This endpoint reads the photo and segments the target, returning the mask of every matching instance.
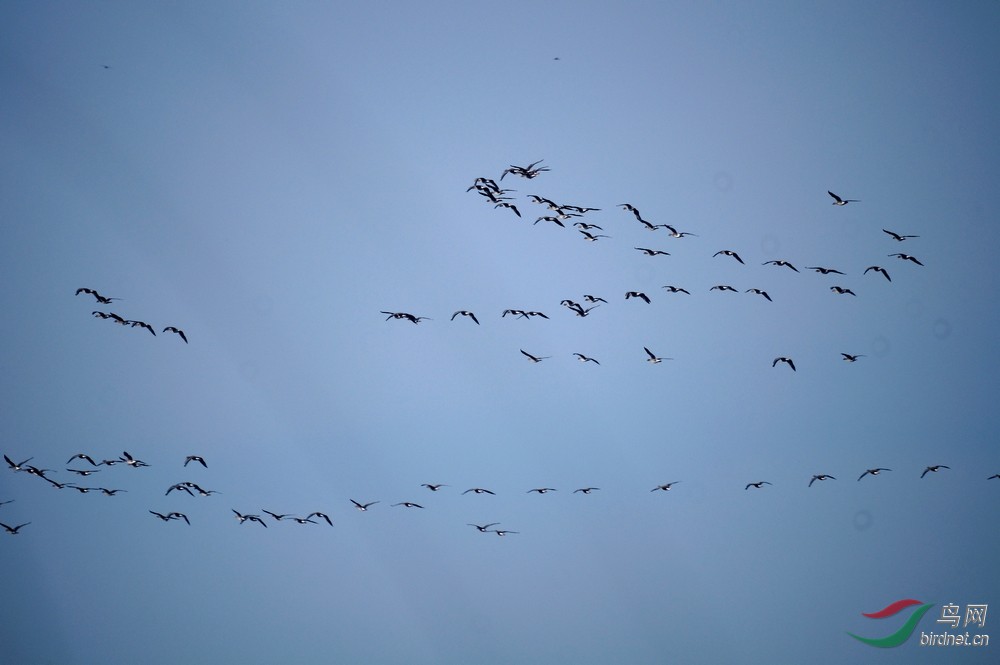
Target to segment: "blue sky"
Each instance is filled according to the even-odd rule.
[[[0,470],[1,523],[30,525],[0,541],[7,586],[0,609],[2,660],[13,663],[445,663],[994,662],[996,647],[870,649],[845,632],[884,637],[903,622],[861,618],[903,597],[935,604],[919,629],[941,631],[939,606],[995,601],[998,480],[996,388],[998,309],[992,287],[998,233],[991,205],[1000,164],[996,122],[1000,13],[995,3],[585,3],[211,3],[38,3],[0,5],[0,213],[5,274],[0,433],[4,455],[52,469],[53,480],[128,490],[114,497],[56,489],[29,474]],[[601,209],[584,217],[609,236],[591,244],[573,229],[532,221],[549,212],[527,195]],[[537,159],[551,169],[530,180],[507,175],[521,219],[465,188]],[[128,450],[149,468],[105,467],[86,479],[73,478],[64,461],[80,451],[105,460]],[[232,512],[327,513],[335,524],[238,524]],[[652,222],[697,234],[683,239],[645,230],[620,204],[627,201]],[[583,319],[558,304],[586,293],[608,300]],[[91,317],[95,309],[151,323],[158,335]],[[183,480],[220,492],[208,498],[163,492]],[[490,522],[517,533],[501,539],[466,525]],[[549,320],[500,317],[510,308],[543,311]],[[149,512],[184,511],[192,523],[159,522]],[[382,310],[411,312],[427,322],[385,321]],[[122,299],[102,308],[79,286]],[[630,289],[648,292],[651,304],[623,299]],[[834,207],[828,189],[861,202]],[[475,312],[482,325],[450,316],[460,308]],[[804,266],[837,267],[845,276],[815,274]],[[674,360],[648,364],[643,346]],[[209,468],[182,464],[191,453],[205,457]],[[635,247],[663,249],[670,256],[645,257]],[[924,267],[888,255],[898,251],[918,257]],[[896,243],[882,229],[919,236]],[[349,501],[380,501],[362,514]],[[190,344],[160,330],[184,328]],[[552,358],[533,365],[518,350]],[[799,273],[764,262],[790,260]],[[856,480],[874,466],[893,471]],[[838,480],[806,485],[819,472]],[[745,265],[714,253],[738,251]],[[885,266],[892,282],[864,268]],[[772,361],[793,357],[797,372]],[[920,478],[935,463],[952,468]]]

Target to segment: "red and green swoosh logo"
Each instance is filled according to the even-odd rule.
[[[914,599],[903,599],[892,603],[880,611],[872,613],[863,613],[864,617],[879,619],[893,616],[906,609],[915,606],[920,606],[913,611],[909,618],[898,631],[886,637],[880,638],[866,638],[848,632],[849,635],[857,640],[873,647],[886,648],[896,647],[904,643],[912,634],[924,614],[934,605],[926,604]]]

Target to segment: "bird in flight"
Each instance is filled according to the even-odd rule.
[[[627,300],[631,298],[638,298],[649,304],[650,300],[648,296],[644,293],[635,291],[628,291],[625,295],[625,299]]]
[[[682,293],[690,295],[690,292],[683,288],[678,287],[671,285],[666,285],[661,288],[667,289],[671,293]]]
[[[502,207],[507,208],[513,211],[517,217],[521,218],[521,214],[514,204],[512,204],[506,201],[501,201],[495,204],[494,208]]]
[[[894,253],[887,256],[893,257],[897,257],[902,260],[906,260],[914,263],[921,266],[925,265],[915,257],[904,253]]]
[[[189,462],[194,461],[200,463],[203,467],[207,468],[207,464],[203,457],[196,455],[188,455],[185,459],[184,466],[187,466]]]
[[[729,285],[715,285],[710,288],[710,291],[714,290],[737,292],[737,289]]]
[[[857,354],[853,355],[841,352],[844,361],[849,362],[856,362],[859,357],[865,357],[864,354]]]
[[[293,517],[289,514],[277,514],[272,512],[265,509],[266,510],[262,510],[269,515],[277,521],[281,521],[283,519]]]
[[[502,537],[507,535],[510,534],[516,534],[520,532],[505,530],[493,530],[492,532],[497,534],[497,535]]]
[[[380,313],[388,315],[386,321],[393,319],[403,319],[408,320],[417,325],[422,320],[430,320],[426,317],[415,316],[409,313],[403,312],[391,312],[383,311]]]
[[[830,191],[827,192],[834,200],[833,205],[842,206],[846,205],[851,202],[860,202],[859,200],[847,199],[843,199],[837,195]]]
[[[6,461],[11,469],[15,472],[25,470],[25,465],[34,458],[29,456],[29,458],[19,463],[13,462],[5,453],[3,456],[5,461]]]
[[[25,526],[31,523],[24,523],[19,525],[15,527],[12,527],[6,524],[0,523],[0,527],[4,528],[8,534],[13,535],[18,535],[19,530]]]
[[[837,479],[831,475],[825,474],[818,474],[813,476],[808,485],[810,487],[816,480],[823,481],[829,479]]]
[[[601,365],[596,359],[592,358],[580,353],[574,353],[573,355],[577,357],[581,362],[592,362],[598,365]]]
[[[464,310],[460,310],[455,312],[451,318],[452,322],[456,316],[460,315],[471,318],[479,326],[479,322],[474,313],[470,311]]]
[[[745,291],[747,293],[754,293],[762,296],[767,300],[773,302],[768,293],[760,289],[756,288],[752,288]]]
[[[610,238],[610,236],[602,234],[593,234],[586,230],[582,229],[577,230],[583,235],[585,240],[593,242],[597,241],[600,238]]]
[[[601,489],[597,487],[586,487],[584,488],[575,489],[573,493],[580,493],[589,494],[593,491]]]
[[[82,293],[93,295],[99,304],[109,304],[115,300],[120,300],[120,298],[106,297],[102,296],[95,290],[88,288],[82,287],[77,289],[75,295],[79,295]]]
[[[262,518],[258,515],[249,514],[245,515],[240,513],[234,509],[232,509],[235,515],[237,520],[242,524],[247,521],[257,522],[264,527],[267,528],[267,525]]]
[[[846,294],[856,296],[856,295],[851,289],[838,286],[831,286],[830,288],[834,293],[841,294]]]
[[[868,469],[858,478],[858,482],[867,475],[877,476],[883,471],[891,471],[891,469],[885,468],[876,468],[872,469]]]
[[[403,506],[409,508],[423,508],[423,506],[412,502],[404,501],[405,502],[396,503],[391,506]]]
[[[149,466],[149,464],[137,459],[130,455],[127,451],[123,451],[123,456],[118,460],[129,466],[136,468]]]
[[[643,347],[645,352],[648,356],[647,361],[653,364],[657,364],[665,360],[674,360],[671,358],[658,357],[647,347]]]
[[[476,494],[486,494],[495,495],[495,492],[482,488],[470,488],[462,493],[463,495],[472,492]]]
[[[765,481],[760,481],[754,482],[748,483],[745,487],[745,491],[752,487],[759,489],[765,484],[772,485],[772,483]]]
[[[188,342],[187,338],[183,330],[173,326],[166,326],[161,332],[171,332],[179,335],[182,340],[187,344]]]
[[[733,258],[739,262],[739,263],[744,264],[744,262],[736,252],[731,250],[721,250],[715,253],[713,257],[721,255],[728,256]]]
[[[654,492],[659,490],[666,491],[670,491],[673,486],[681,481],[674,481],[669,483],[659,485],[655,487],[649,491]]]
[[[541,357],[535,356],[521,349],[520,352],[524,355],[530,360],[534,363],[538,363],[545,359],[551,358],[549,357]]]
[[[526,493],[533,493],[544,494],[553,491],[557,491],[555,488],[543,487],[541,488],[535,488],[527,491]]]
[[[380,501],[375,501],[364,504],[362,504],[350,498],[351,503],[361,512],[367,511],[369,507],[378,503]]]
[[[78,453],[70,458],[65,464],[70,464],[73,460],[77,459],[81,459],[87,461],[93,466],[98,466],[95,462],[89,455],[82,453]]]
[[[763,263],[762,265],[774,265],[779,267],[783,266],[791,269],[796,272],[800,272],[793,265],[787,261],[783,260],[772,260]]]
[[[943,465],[933,465],[925,468],[923,472],[920,477],[923,478],[928,472],[932,472],[936,473],[941,469],[950,469],[950,467]]]
[[[148,512],[165,522],[175,519],[183,519],[190,526],[190,522],[186,515],[182,513],[176,512],[172,512],[165,515],[155,511],[149,510]]]
[[[649,256],[664,255],[669,256],[669,253],[665,251],[652,249],[648,248],[638,247],[633,248],[642,252],[646,255]]]
[[[434,492],[438,491],[441,487],[445,487],[450,486],[445,484],[429,484],[425,483],[420,486],[425,487]]]
[[[886,270],[882,267],[876,265],[872,265],[865,269],[864,274],[866,274],[870,271],[875,271],[882,274],[887,280],[891,282],[891,278]]]
[[[787,357],[778,357],[773,360],[772,367],[776,366],[778,362],[783,362],[787,364],[793,371],[797,371],[796,370],[794,363],[792,359]]]
[[[821,274],[832,274],[845,275],[841,271],[829,268],[817,266],[809,267],[808,265],[806,268],[814,271]]]
[[[126,320],[124,323],[125,325],[129,325],[134,328],[136,327],[143,328],[147,329],[153,336],[157,336],[156,335],[155,331],[151,325],[145,322],[137,320]]]
[[[921,236],[915,235],[902,235],[886,229],[882,229],[884,233],[888,234],[890,236],[895,240],[901,242],[909,238],[918,238]]]
[[[313,512],[308,515],[306,519],[309,519],[313,517],[319,517],[323,519],[327,522],[329,526],[333,526],[329,516],[324,513],[316,511],[318,512]]]
[[[484,525],[479,525],[470,523],[469,526],[473,526],[479,531],[485,533],[490,526],[494,526],[500,523],[491,523]]]

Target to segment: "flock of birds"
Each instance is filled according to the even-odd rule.
[[[10,471],[39,479],[57,490],[71,489],[81,494],[96,493],[113,498],[129,491],[125,489],[57,481],[48,475],[57,472],[52,469],[40,468],[29,463],[33,458],[17,462],[5,453],[4,459]],[[301,514],[281,513],[261,508],[267,519],[258,513],[244,512],[230,508],[238,524],[252,523],[268,529],[268,523],[289,522],[301,525],[324,523],[331,527],[335,524],[329,513],[316,510]],[[122,466],[137,469],[151,466],[124,450],[121,456],[98,460],[87,453],[75,453],[64,464],[77,466],[90,465],[85,468],[66,467],[66,471],[82,478],[87,478],[103,471],[100,467]],[[168,497],[175,492],[193,497],[208,497],[222,493],[204,488],[196,482],[187,480],[169,485],[163,496]],[[147,512],[154,518],[164,522],[181,521],[188,525],[192,524],[188,513],[177,510],[154,510],[147,507]],[[500,522],[481,523],[465,523],[482,533],[491,533],[502,536],[521,532],[495,528]],[[350,498],[350,506],[360,512],[366,512],[382,501],[378,500],[363,502]],[[33,522],[27,521],[13,526],[0,521],[0,526],[8,535],[19,535],[22,529]],[[187,455],[181,467],[186,469],[190,463],[208,469],[206,459],[199,455]],[[476,486],[461,491],[460,495],[470,494],[496,496],[497,492],[492,489]],[[876,476],[893,470],[883,467],[868,468],[857,478],[859,482],[867,476]],[[656,485],[649,492],[669,492],[682,481],[673,481]],[[435,494],[452,486],[442,483],[424,483],[420,486]],[[524,493],[542,495],[560,491],[556,488],[544,486],[529,489]],[[390,506],[424,510],[425,506],[414,501],[404,500]],[[837,480],[832,474],[813,474],[806,487],[811,487],[816,481]],[[743,490],[762,489],[764,485],[773,486],[772,482],[765,480],[747,482]],[[602,489],[595,486],[584,486],[572,490],[572,494],[589,495]],[[925,467],[919,478],[951,467],[938,464]],[[12,499],[0,500],[0,508],[13,503]],[[999,473],[989,476],[988,480],[1000,480]]]
[[[128,327],[144,329],[148,330],[155,337],[157,334],[153,326],[144,321],[127,319],[113,312],[107,312],[96,310],[92,312],[92,316],[104,320],[109,320],[124,327]],[[78,296],[84,294],[93,295],[99,305],[109,305],[116,300],[120,300],[120,298],[108,297],[103,296],[97,291],[91,288],[81,287],[76,290],[75,295]],[[167,326],[161,330],[161,333],[172,333],[177,334],[185,343],[189,343],[187,337],[184,331],[174,326]]]
[[[5,454],[3,458],[12,472],[35,477],[54,488],[72,490],[81,494],[94,493],[112,497],[129,492],[123,488],[81,484],[82,480],[115,466],[139,469],[150,465],[124,451],[121,456],[97,460],[86,453],[77,453],[68,459],[65,471],[80,478],[79,482],[59,481],[50,476],[55,471],[30,465],[32,457],[18,463]],[[545,206],[547,213],[537,217],[533,224],[544,223],[565,229],[569,225],[576,228],[584,240],[592,242],[610,238],[598,224],[585,221],[585,216],[601,209],[573,204],[559,204],[549,198],[530,194],[527,203]],[[238,524],[253,523],[268,529],[268,523],[291,522],[299,525],[320,524],[335,525],[328,512],[313,510],[292,514],[262,509],[260,513],[230,509]],[[497,209],[505,209],[520,218],[523,212],[510,194],[515,190],[502,188],[497,180],[479,176],[466,191],[474,191]],[[656,224],[644,218],[638,208],[629,202],[617,205],[645,229],[652,232],[663,231],[668,238],[679,239],[698,236],[665,223]],[[584,294],[579,302],[567,297],[559,304],[576,317],[588,317],[597,308],[608,304],[608,300],[598,295]],[[166,488],[164,496],[208,497],[221,493],[188,480],[175,483]],[[531,181],[549,170],[539,160],[525,166],[511,165],[501,173],[500,182],[508,175]],[[91,315],[127,327],[146,329],[156,337],[155,327],[145,321],[127,319],[113,312],[96,310]],[[188,512],[158,508],[147,508],[147,512],[159,521],[192,523]],[[550,319],[546,313],[530,309],[506,308],[497,318],[530,319]],[[707,291],[751,293],[773,303],[771,294],[757,287],[740,289],[728,284],[714,284]],[[399,311],[383,310],[386,319],[419,324],[430,317]],[[477,531],[503,536],[520,532],[496,528],[500,522],[469,522]],[[78,288],[75,295],[92,295],[99,305],[110,305],[119,298],[107,297],[90,288]],[[460,318],[481,326],[480,316],[468,309],[458,309],[449,318],[453,322]],[[802,268],[826,276],[845,276],[845,272],[828,266],[812,265]],[[781,258],[761,263],[793,273],[801,272],[792,262]],[[624,291],[623,299],[651,304],[652,299],[647,293],[637,290]],[[727,248],[710,255],[747,265],[739,252]],[[647,257],[670,256],[670,252],[655,247],[635,246],[635,250]],[[892,282],[888,269],[879,265],[869,265],[861,274],[873,274]],[[366,512],[382,502],[378,500],[364,502],[351,498],[350,505],[359,512]],[[856,481],[893,471],[885,466],[864,469]],[[903,242],[920,236],[881,229],[892,241]],[[692,290],[669,283],[662,287],[668,294],[690,296]],[[913,255],[896,252],[887,256],[918,266],[925,265]],[[184,459],[183,468],[193,464],[207,469],[208,465],[203,456],[189,455]],[[0,526],[10,535],[18,535],[31,521],[13,525],[0,522]],[[461,491],[462,495],[495,495],[496,491],[483,487],[472,487]],[[656,365],[671,358],[659,356],[644,345],[645,361]],[[806,487],[837,478],[827,472],[811,475]],[[772,368],[782,363],[795,372],[797,367],[792,357],[778,356],[771,361]],[[423,510],[425,505],[406,499],[389,505],[394,507]],[[760,490],[774,484],[766,479],[745,483],[744,490]],[[836,283],[828,288],[837,295],[857,296],[851,288]],[[654,486],[649,492],[670,492],[681,481],[672,481]],[[828,192],[836,207],[860,202]],[[572,355],[580,362],[600,365],[599,359],[575,351]],[[165,326],[160,333],[175,333],[187,344],[186,332],[175,326]],[[533,364],[550,358],[520,349],[520,353]],[[572,489],[572,494],[589,495],[602,489],[594,485]],[[434,494],[451,486],[441,483],[425,483],[421,486]],[[951,467],[938,464],[925,467],[919,478]],[[559,491],[553,487],[536,487],[525,492],[541,495]],[[843,352],[839,355],[845,362],[855,362],[865,355]],[[988,480],[1000,479],[1000,474],[993,474]],[[2,500],[0,508],[14,501]]]
[[[466,191],[476,193],[495,208],[508,210],[521,219],[524,205],[535,204],[544,206],[548,213],[537,217],[533,224],[545,223],[566,229],[568,224],[576,228],[585,240],[593,242],[610,236],[603,233],[604,227],[584,220],[589,212],[600,212],[600,208],[555,202],[551,199],[535,194],[528,194],[526,203],[519,202],[511,195],[516,191],[499,185],[508,174],[531,180],[550,169],[540,166],[542,159],[524,166],[511,165],[502,172],[499,180],[481,176],[476,178]],[[638,207],[630,203],[621,203],[616,206],[632,215],[642,228],[652,232],[660,231],[667,237],[677,239],[698,236],[694,233],[680,230],[670,224],[653,222],[643,217]],[[577,317],[588,317],[595,308],[608,304],[608,298],[586,293],[581,303],[567,297],[559,303]],[[758,287],[738,288],[730,284],[719,283],[708,287],[707,292],[726,292],[752,294],[773,303],[772,294]],[[405,321],[415,324],[432,320],[430,316],[417,315],[410,312],[382,310],[387,320]],[[550,318],[546,313],[535,310],[510,308],[502,310],[499,319],[510,315],[516,319]],[[803,265],[803,270],[809,270],[824,276],[848,276],[843,270],[823,265]],[[783,269],[789,273],[800,273],[800,269],[788,259],[765,260],[761,265]],[[458,309],[451,315],[450,322],[460,317],[481,326],[481,315],[469,309]],[[871,274],[892,281],[888,268],[873,263],[860,272],[862,276]],[[717,251],[710,256],[730,259],[740,265],[746,265],[744,258],[735,250],[726,248]],[[651,304],[653,299],[648,293],[638,290],[626,290],[623,299]],[[670,252],[655,247],[635,246],[635,250],[648,257],[671,256]],[[662,285],[667,295],[691,296],[693,290],[673,284]],[[835,296],[858,296],[851,286],[833,284],[828,287]],[[921,267],[925,264],[913,255],[897,252],[886,256]],[[903,242],[920,236],[881,229],[893,242]],[[778,355],[770,361],[772,367],[782,364],[796,372],[794,358]],[[827,191],[835,207],[861,202]],[[521,348],[520,353],[533,363],[538,363],[551,357]],[[643,347],[646,361],[654,365],[673,358],[659,357],[647,347]],[[840,351],[839,359],[852,363],[867,356],[859,353]],[[572,352],[580,362],[600,365],[600,361],[588,353]]]

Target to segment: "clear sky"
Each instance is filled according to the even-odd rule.
[[[16,664],[159,663],[994,663],[1000,658],[999,481],[998,343],[996,184],[1000,175],[1000,7],[996,2],[268,3],[7,2],[0,4],[0,306],[0,449],[17,463],[29,458],[55,482],[127,490],[114,496],[58,488],[31,474],[0,468],[1,523],[24,526],[16,536],[0,531],[0,662]],[[982,648],[921,647],[917,635],[895,649],[873,649],[846,634],[883,638],[901,627],[909,611],[883,620],[862,617],[906,597],[934,604],[917,630],[942,632],[941,607],[994,603],[982,629],[998,643]],[[548,172],[502,178],[520,218],[467,187],[539,159]],[[528,194],[598,210],[553,225]],[[150,466],[103,465],[89,478],[68,472],[124,451]],[[559,304],[587,294],[607,300],[583,318]],[[692,237],[646,230],[620,203]],[[263,510],[303,517],[319,510],[334,524],[275,521]],[[91,316],[94,310],[150,323],[157,334]],[[185,480],[219,493],[204,498],[166,489]],[[589,243],[571,224],[582,220],[609,237]],[[268,527],[236,521],[234,511],[262,515]],[[183,512],[191,522],[161,521],[148,512]],[[549,318],[500,316],[505,309],[541,311]],[[82,286],[119,300],[101,306]],[[504,539],[467,525],[495,523]],[[860,202],[836,207],[827,190]],[[427,317],[416,325],[380,311]],[[643,347],[672,360],[649,364]]]

